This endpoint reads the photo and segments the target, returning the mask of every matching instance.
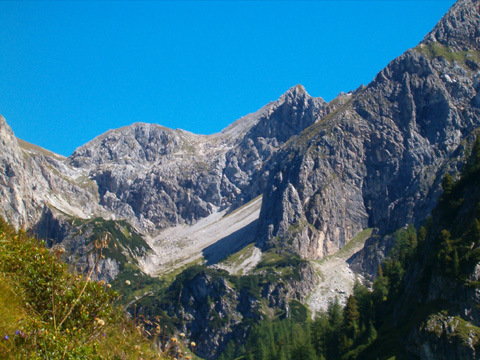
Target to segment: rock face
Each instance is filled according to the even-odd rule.
[[[137,124],[108,132],[76,150],[67,161],[69,165],[88,174],[98,186],[101,205],[118,217],[132,219],[138,227],[147,231],[184,223],[190,224],[220,209],[225,209],[233,203],[240,203],[258,196],[264,190],[260,184],[246,191],[266,160],[287,140],[315,122],[326,106],[324,100],[311,98],[300,85],[291,89],[278,100],[236,122],[219,134],[207,136],[197,135],[180,130],[172,130],[150,124]]]
[[[381,235],[409,223],[417,223],[427,216],[437,200],[440,179],[445,172],[457,169],[466,143],[473,139],[472,134],[480,124],[480,104],[479,1],[461,0],[453,7],[420,45],[394,60],[367,86],[348,94],[342,94],[328,104],[321,99],[310,97],[301,85],[294,86],[278,100],[239,120],[220,133],[206,136],[168,129],[158,125],[138,123],[105,133],[76,150],[69,158],[65,159],[25,143],[21,148],[2,117],[0,125],[2,142],[1,207],[5,217],[17,226],[33,227],[40,221],[44,206],[52,207],[70,216],[84,218],[99,216],[109,219],[126,219],[143,232],[150,233],[169,226],[193,223],[217,211],[237,207],[263,193],[264,200],[257,234],[258,242],[262,247],[285,246],[307,259],[319,259],[338,250],[364,228],[377,227]]]
[[[424,39],[422,43],[425,44],[437,42],[447,46],[454,51],[478,50],[480,45],[480,22],[478,16],[480,4],[479,0],[459,0]]]
[[[195,353],[205,359],[216,359],[231,339],[237,343],[247,336],[250,326],[255,322],[277,313],[283,313],[283,317],[289,317],[291,301],[304,301],[314,286],[315,280],[315,274],[308,263],[302,262],[295,271],[296,276],[285,276],[279,281],[267,281],[260,285],[258,279],[266,274],[258,274],[243,282],[237,277],[230,277],[227,272],[215,270],[199,266],[194,266],[181,273],[167,291],[162,295],[167,297],[158,303],[155,309],[162,308],[168,315],[180,320],[180,330],[189,335],[190,340],[194,340],[197,345]],[[137,311],[152,311],[151,307],[147,309],[145,304],[153,300],[145,299],[137,305]]]
[[[105,133],[76,150],[70,157],[66,159],[30,144],[17,140],[3,118],[0,123],[2,146],[2,204],[4,216],[15,225],[30,228],[39,221],[44,206],[51,206],[68,215],[81,218],[96,216],[127,219],[143,231],[151,231],[168,226],[185,223],[190,224],[220,209],[225,209],[233,203],[240,204],[261,194],[263,189],[261,184],[252,185],[252,179],[259,175],[265,161],[284,143],[310,125],[330,109],[322,99],[310,97],[302,86],[298,85],[287,92],[277,101],[269,104],[255,113],[245,116],[220,133],[208,136],[197,135],[181,130],[171,130],[158,125],[138,123]]]
[[[16,138],[11,130],[6,123],[4,118],[0,116],[0,144],[1,148],[0,157],[0,164],[1,168],[0,175],[0,186],[2,215],[11,222],[21,227],[26,225],[37,219],[38,208],[43,205],[37,204],[33,194],[35,190],[34,185],[31,180],[34,180],[26,176],[25,167],[29,166],[28,170],[32,172],[36,171],[40,176],[41,174],[38,168],[32,169],[33,163],[24,164],[24,160]],[[41,185],[46,185],[44,181]]]
[[[439,181],[446,172],[458,169],[465,144],[473,139],[472,134],[480,124],[480,110],[478,103],[480,85],[478,33],[480,18],[478,1],[459,1],[417,48],[410,50],[390,63],[367,87],[358,89],[334,112],[322,118],[293,141],[286,144],[274,157],[272,169],[265,192],[258,234],[264,247],[287,246],[306,258],[316,259],[335,252],[365,227],[376,227],[384,234],[410,223],[418,223],[429,214],[438,197]]]
[[[98,197],[95,184],[80,173],[69,167],[65,163],[65,158],[15,138],[13,133],[4,118],[0,116],[0,203],[1,215],[16,227],[31,228],[40,221],[44,208],[50,206],[77,217],[85,218],[94,213],[106,215],[98,205]]]

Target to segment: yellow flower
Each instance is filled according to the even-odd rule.
[[[131,284],[132,283],[128,280],[126,280],[125,283],[127,286]]]
[[[181,334],[180,332],[180,337],[184,338],[185,336],[186,335],[182,332]]]
[[[195,347],[196,345],[196,343],[192,341],[191,344],[190,342],[191,347]]]
[[[95,322],[96,322],[98,326],[103,326],[105,325],[105,321],[101,319],[97,318],[95,318]]]
[[[176,337],[172,337],[171,340],[171,341],[175,343],[179,341],[178,340]]]

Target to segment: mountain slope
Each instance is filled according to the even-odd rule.
[[[455,22],[456,31],[449,31],[445,36],[450,43],[469,45],[460,51],[430,40],[431,34],[416,48],[408,51],[390,63],[367,87],[357,90],[345,104],[319,121],[283,147],[273,160],[273,167],[265,193],[259,224],[259,238],[264,247],[286,246],[306,258],[316,259],[335,252],[366,227],[377,227],[384,234],[409,223],[418,223],[430,213],[439,195],[439,179],[448,171],[460,167],[465,144],[473,140],[472,134],[480,125],[480,110],[479,106],[480,74],[477,66],[480,62],[480,55],[477,37],[464,39],[479,22],[478,1],[459,1],[439,23],[450,24],[452,17],[462,14]],[[438,25],[434,33],[438,38],[446,26]]]
[[[357,268],[374,274],[378,262],[389,249],[389,234],[409,224],[421,224],[435,206],[441,193],[441,180],[445,174],[460,171],[480,127],[480,58],[479,37],[480,13],[478,0],[459,0],[418,46],[395,59],[367,86],[339,96],[329,103],[308,95],[302,86],[294,86],[277,100],[237,121],[220,133],[206,136],[165,128],[159,125],[139,123],[107,132],[81,147],[66,159],[16,140],[4,119],[0,118],[0,183],[2,215],[18,227],[33,228],[38,235],[67,246],[72,259],[88,267],[95,242],[106,236],[116,247],[100,264],[105,279],[121,278],[120,266],[134,276],[151,281],[140,269],[153,274],[167,266],[179,271],[191,257],[205,258],[208,265],[228,269],[228,259],[221,258],[247,245],[242,253],[232,254],[237,260],[247,253],[255,257],[247,276],[236,276],[205,265],[190,267],[168,282],[169,288],[146,293],[137,287],[133,296],[142,295],[137,300],[145,314],[166,314],[177,319],[178,326],[203,343],[200,352],[206,357],[215,359],[233,336],[244,339],[252,322],[264,318],[289,317],[296,300],[305,302],[317,279],[308,260],[317,260],[337,252],[366,229],[375,228],[363,252],[356,255]],[[348,282],[353,282],[353,275],[347,271]],[[242,273],[230,266],[232,274]]]

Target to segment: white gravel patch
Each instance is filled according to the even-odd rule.
[[[243,247],[254,240],[254,231],[248,231],[248,226],[253,224],[259,217],[262,200],[260,196],[242,207],[227,215],[225,211],[215,213],[191,226],[186,225],[167,228],[154,238],[147,240],[155,253],[148,256],[142,262],[143,271],[152,275],[159,275],[173,270],[203,257],[219,259]]]
[[[346,261],[354,254],[363,248],[365,242],[360,242],[347,251],[342,251],[321,261],[312,261],[312,265],[315,271],[319,276],[319,281],[316,288],[307,299],[307,304],[312,312],[312,318],[318,312],[326,311],[330,303],[337,298],[340,304],[345,305],[347,298],[352,294],[354,282],[358,279],[363,282],[363,277],[353,272]]]

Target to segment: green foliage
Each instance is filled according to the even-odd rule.
[[[359,324],[360,314],[358,310],[357,301],[354,295],[350,295],[347,300],[346,305],[344,309],[344,322],[343,326],[344,330],[344,334],[353,340],[357,337],[359,330]]]
[[[151,250],[149,246],[138,232],[125,220],[106,220],[100,217],[88,220],[80,219],[72,220],[73,224],[77,230],[78,235],[91,233],[87,241],[91,246],[93,252],[94,250],[96,241],[101,238],[105,239],[106,246],[103,250],[103,256],[117,261],[122,271],[126,264],[132,263],[138,265],[137,256],[142,255]]]
[[[460,51],[456,52],[452,50],[448,47],[440,43],[436,42],[432,42],[426,45],[422,44],[414,49],[426,55],[429,59],[438,58],[443,58],[452,63],[454,61],[461,64],[465,64],[467,59],[472,58],[478,61],[480,58],[480,53],[477,51]]]
[[[457,305],[449,303],[449,299],[454,300],[457,292],[465,291],[467,286],[478,287],[480,285],[467,280],[480,258],[480,182],[480,142],[478,138],[461,176],[456,182],[453,176],[446,174],[442,181],[443,194],[430,219],[415,233],[413,226],[396,232],[394,247],[380,269],[373,286],[372,299],[373,303],[374,323],[368,323],[370,340],[365,342],[371,344],[359,352],[360,347],[350,351],[343,358],[376,359],[401,358],[408,357],[400,339],[408,337],[412,328],[418,328],[427,322],[427,329],[436,329],[431,319],[436,319],[448,309],[456,309]],[[441,300],[426,302],[427,296],[421,292],[427,290],[433,278],[440,278],[440,284],[444,277],[453,294],[444,293]],[[460,337],[462,327],[473,333],[475,326],[459,316],[449,317],[460,329],[452,332]],[[406,280],[418,289],[414,294],[405,294]],[[444,335],[444,320],[438,322],[438,331]],[[409,315],[404,317],[394,316],[394,311]],[[368,319],[363,319],[362,327],[366,325]]]
[[[0,349],[0,357],[6,359],[137,359],[142,353],[144,358],[158,358],[158,354],[150,347],[150,343],[140,335],[132,323],[125,319],[122,311],[114,305],[117,293],[109,289],[104,282],[94,282],[68,273],[65,266],[56,259],[57,254],[46,249],[44,244],[30,237],[23,232],[15,232],[6,222],[0,221],[0,306],[1,310],[0,329],[3,339]]]
[[[310,315],[308,308],[300,302],[296,300],[292,300],[289,302],[290,314],[290,318],[294,321],[298,323],[305,323],[309,319]]]

